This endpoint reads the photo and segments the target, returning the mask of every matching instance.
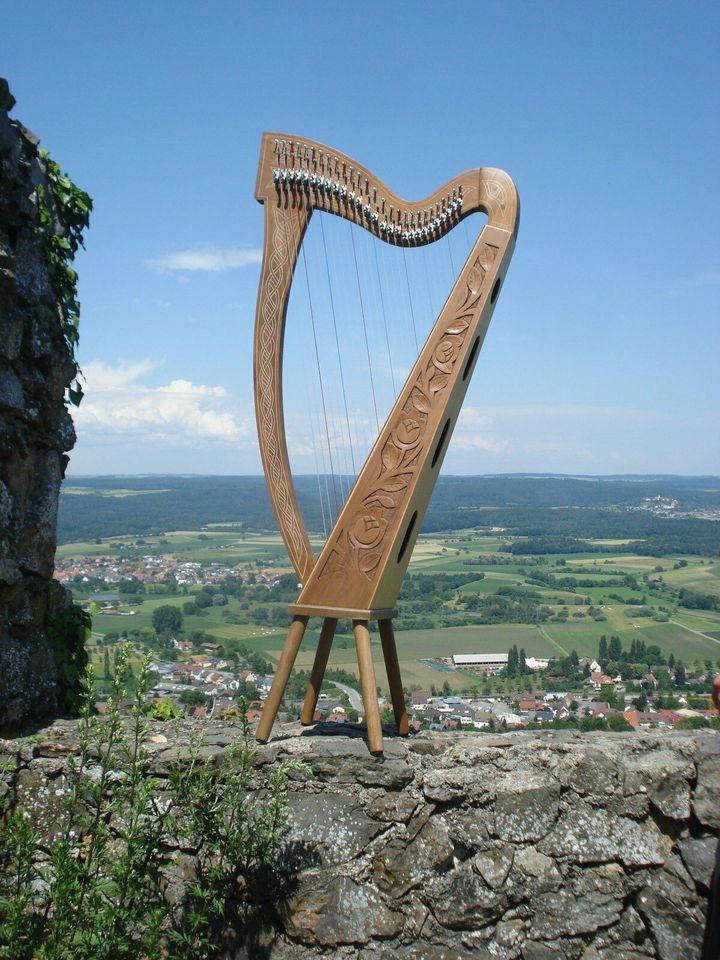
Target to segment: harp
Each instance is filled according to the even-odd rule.
[[[255,198],[264,205],[264,246],[255,325],[254,357],[255,403],[260,451],[270,499],[291,561],[301,584],[298,600],[287,609],[293,617],[255,736],[264,743],[269,737],[309,619],[321,616],[323,624],[301,716],[304,724],[312,721],[339,617],[352,620],[370,752],[378,754],[384,750],[368,622],[377,620],[398,735],[407,735],[408,723],[392,622],[400,588],[514,248],[519,216],[518,194],[510,177],[498,168],[478,168],[457,176],[418,203],[402,199],[359,162],[318,142],[267,132],[262,139]],[[288,299],[299,252],[313,211],[338,216],[369,232],[379,242],[407,248],[420,247],[442,238],[470,214],[481,210],[487,218],[357,478],[319,555],[314,556],[290,471],[283,405],[283,347]]]

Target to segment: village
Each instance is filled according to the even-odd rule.
[[[578,664],[578,680],[570,683],[567,690],[486,696],[453,694],[447,687],[441,691],[434,689],[405,691],[411,734],[421,730],[494,732],[527,728],[569,726],[585,732],[595,729],[671,731],[677,727],[706,726],[717,714],[711,709],[691,705],[694,688],[702,688],[709,678],[704,674],[687,678],[685,690],[673,690],[671,697],[659,690],[658,678],[651,674],[644,678],[641,694],[627,690],[621,674],[613,677],[604,674],[598,661],[583,657]],[[172,640],[173,647],[184,660],[168,661],[157,658],[150,666],[157,679],[151,691],[157,717],[185,716],[198,721],[236,716],[243,710],[252,725],[258,721],[274,675],[260,672],[224,656],[221,644],[210,642],[201,644],[202,653],[191,640]],[[312,722],[341,725],[362,722],[362,701],[358,692],[347,684],[329,680],[320,695]],[[482,661],[487,675],[498,676],[507,668],[508,654],[458,655],[437,663],[447,666],[452,660],[463,666],[470,660]],[[279,722],[296,721],[302,707],[303,688],[300,696],[286,695]],[[393,724],[391,699],[379,695],[378,702],[383,723]],[[542,675],[549,661],[530,662],[536,658],[527,658],[529,667]],[[306,678],[301,674],[295,689],[301,688]],[[97,705],[101,713],[104,705],[100,700]]]
[[[253,577],[253,582],[265,583],[271,587],[279,577],[277,570],[265,569],[261,561],[255,561],[250,572],[248,564],[238,565],[181,560],[172,553],[124,557],[114,557],[110,555],[84,555],[68,557],[56,560],[54,577],[65,585],[78,588],[95,583],[120,586],[126,591],[139,584],[151,590],[154,584],[162,589],[169,583],[180,586],[198,586],[220,583],[230,578],[238,578],[247,583]]]

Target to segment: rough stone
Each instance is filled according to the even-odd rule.
[[[653,806],[662,814],[673,819],[686,820],[690,815],[690,787],[689,782],[695,775],[695,765],[674,751],[666,749],[630,757],[624,765],[625,769],[623,791],[626,796],[637,794],[641,790],[646,793]]]
[[[535,841],[546,835],[557,818],[559,805],[560,785],[532,776],[524,776],[516,774],[503,780],[496,788],[495,817],[494,833],[503,840],[514,842]]]
[[[38,139],[8,114],[15,102],[5,80],[0,79],[0,610],[0,730],[9,732],[58,714],[58,668],[48,640],[48,618],[51,608],[53,559],[55,550],[57,506],[66,453],[74,443],[74,432],[63,403],[64,391],[74,377],[76,369],[64,340],[58,303],[52,289],[36,201],[38,185],[45,183],[45,171],[38,153]]]
[[[678,841],[678,847],[684,863],[695,883],[708,891],[716,861],[716,852],[718,844],[717,838],[713,836],[704,836],[696,838],[686,838]]]
[[[622,909],[622,902],[609,895],[597,892],[589,892],[577,898],[567,889],[540,895],[534,902],[535,913],[532,923],[533,938],[550,940],[562,936],[573,936],[589,934],[601,927],[607,927],[619,919]]]
[[[433,872],[441,872],[452,862],[453,848],[447,827],[439,818],[435,817],[427,821],[408,845],[399,840],[393,841],[384,848],[373,862],[376,881],[381,888],[390,890],[398,897],[420,881],[422,877]]]
[[[341,796],[325,793],[311,796],[296,794],[291,796],[289,813],[290,831],[289,838],[291,843],[302,843],[304,847],[315,849],[323,866],[331,866],[351,860],[359,854],[382,828],[380,824],[370,819],[360,807],[351,805]]]
[[[698,753],[697,781],[693,803],[693,810],[700,823],[709,827],[716,828],[720,827],[720,804],[717,799],[720,795],[720,737],[704,740]]]
[[[377,892],[371,887],[358,884],[347,876],[334,878],[319,886],[311,887],[290,900],[284,913],[284,923],[287,932],[302,943],[329,946],[334,944],[365,943],[374,938],[390,937],[399,933],[402,928],[402,914],[388,908]]]
[[[595,809],[581,802],[561,817],[553,831],[538,845],[538,849],[549,856],[567,858],[578,864],[611,861],[618,861],[628,866],[640,866],[663,863],[670,852],[671,843],[651,821],[640,823],[625,817],[614,817],[603,809]]]
[[[639,895],[637,901],[637,909],[650,929],[659,960],[676,960],[697,955],[698,945],[702,942],[703,926],[697,921],[661,894],[655,892],[649,888],[645,888]]]
[[[469,864],[464,864],[444,877],[433,880],[426,888],[427,902],[440,924],[453,930],[470,930],[485,926],[501,917],[507,906],[507,898],[503,892],[491,888],[472,868]]]
[[[506,847],[491,849],[477,854],[473,859],[472,864],[474,868],[480,875],[487,885],[493,889],[498,889],[503,885],[513,864],[514,854],[514,849]]]

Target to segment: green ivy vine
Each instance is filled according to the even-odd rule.
[[[79,337],[80,305],[77,294],[78,275],[71,265],[79,248],[84,246],[82,236],[88,225],[93,203],[89,195],[75,185],[46,151],[39,151],[46,171],[47,186],[40,184],[37,190],[39,217],[44,240],[52,287],[58,299],[62,316],[64,337],[72,360],[76,363],[76,347]],[[84,393],[77,378],[68,389],[68,400],[78,407]]]

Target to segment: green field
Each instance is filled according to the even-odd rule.
[[[466,531],[448,535],[422,535],[411,558],[410,573],[447,573],[484,576],[460,586],[458,595],[489,595],[504,586],[535,592],[555,615],[567,608],[568,622],[547,622],[540,624],[461,626],[395,632],[405,686],[439,687],[447,680],[454,689],[480,685],[481,679],[465,672],[441,672],[420,661],[460,653],[505,653],[514,643],[529,656],[545,657],[564,656],[574,649],[581,656],[597,656],[599,637],[618,634],[626,648],[636,637],[690,663],[720,659],[720,613],[682,608],[649,588],[642,578],[661,576],[665,584],[720,596],[720,564],[695,557],[684,558],[688,565],[673,569],[680,557],[651,558],[626,554],[551,555],[538,568],[559,577],[572,576],[601,580],[631,574],[638,579],[638,590],[616,585],[578,586],[576,592],[526,583],[534,568],[520,557],[510,563],[490,563],[502,541],[497,536],[472,539]],[[178,559],[238,565],[251,569],[269,565],[280,573],[291,570],[284,547],[278,535],[207,529],[200,531],[182,530],[155,537],[140,538],[116,537],[97,543],[66,544],[58,549],[58,557],[155,555],[172,555]],[[226,607],[207,607],[201,615],[184,616],[184,635],[200,630],[222,641],[239,641],[277,662],[286,635],[283,625],[229,624],[222,612],[243,616],[248,614],[232,596]],[[188,595],[146,594],[143,604],[121,608],[128,616],[95,613],[92,629],[99,634],[151,628],[153,610],[164,603],[181,607],[198,588],[192,587]],[[337,636],[329,664],[357,674],[354,644],[350,633]],[[648,605],[667,604],[671,622],[658,622],[649,617],[628,616],[630,600],[640,601],[646,595]],[[320,623],[312,620],[297,659],[297,669],[311,667]],[[572,615],[587,612],[586,597],[603,610],[604,622]],[[388,687],[376,636],[375,655],[378,684]],[[610,592],[623,599],[609,599]]]

